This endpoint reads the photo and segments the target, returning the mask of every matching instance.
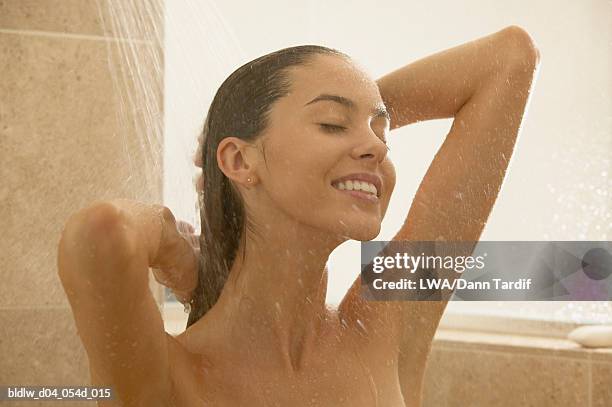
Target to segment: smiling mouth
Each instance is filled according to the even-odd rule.
[[[353,198],[357,199],[362,202],[375,203],[379,203],[379,198],[376,194],[359,190],[355,190],[341,189],[336,186],[335,187],[332,183],[332,187],[337,191],[346,195],[352,196]]]

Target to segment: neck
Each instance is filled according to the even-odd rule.
[[[264,227],[254,236],[248,232],[240,245],[228,278],[218,302],[215,306],[220,326],[224,329],[224,339],[229,341],[235,349],[241,349],[252,362],[254,354],[258,363],[276,368],[280,366],[290,372],[298,370],[303,366],[304,361],[316,348],[316,341],[324,328],[329,315],[325,304],[327,288],[327,274],[326,263],[330,254],[339,243],[321,235],[321,231],[293,222],[284,222],[285,228],[277,221],[259,224],[274,225],[274,229]]]

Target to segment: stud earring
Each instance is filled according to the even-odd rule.
[[[250,177],[246,180],[250,183],[252,181]]]

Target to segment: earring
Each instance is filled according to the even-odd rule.
[[[252,181],[250,177],[246,180],[250,183]]]

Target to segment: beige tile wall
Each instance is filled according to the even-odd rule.
[[[591,362],[591,375],[592,397],[592,402],[591,407],[605,407],[612,406],[612,349],[605,350],[600,350],[592,352],[590,356]]]
[[[159,23],[163,12],[163,0],[0,0],[0,27],[5,29],[45,31],[51,33],[76,34],[120,38],[132,40],[148,40],[160,43],[163,36],[163,24]]]
[[[423,391],[424,407],[515,407],[519,406],[590,407],[612,407],[612,350],[587,350],[569,341],[521,337],[465,333],[448,333],[438,332],[427,367]]]
[[[4,220],[0,239],[2,284],[0,284],[0,385],[82,385],[88,383],[89,375],[86,354],[76,333],[71,310],[57,275],[56,257],[57,245],[64,222],[71,213],[95,200],[120,197],[148,202],[162,202],[162,79],[160,0],[111,1],[85,0],[0,0],[0,180],[0,219]],[[159,303],[162,298],[161,287],[152,279],[150,286]],[[126,17],[122,22],[111,23],[119,6]],[[138,66],[142,81],[130,76],[129,66]],[[0,403],[1,405],[44,405],[38,402]],[[132,20],[141,21],[132,29],[123,29]],[[74,407],[80,403],[64,403]]]

